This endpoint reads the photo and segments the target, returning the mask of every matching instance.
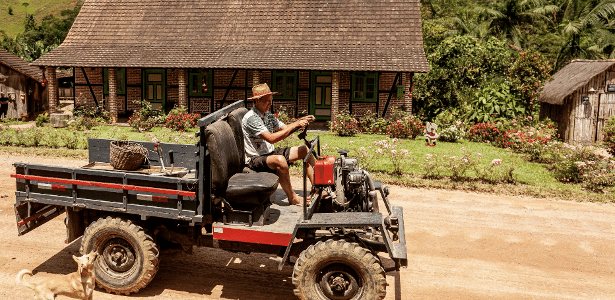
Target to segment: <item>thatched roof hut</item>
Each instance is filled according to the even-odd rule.
[[[615,60],[575,60],[556,73],[551,81],[546,83],[538,99],[541,103],[541,118],[549,118],[558,123],[558,129],[564,141],[577,144],[590,143],[603,140],[602,128],[606,120],[615,114]]]

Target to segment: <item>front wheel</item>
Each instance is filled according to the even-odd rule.
[[[159,255],[159,250],[151,237],[145,233],[144,229],[128,220],[118,218],[109,217],[98,220],[90,224],[84,233],[80,250],[82,254],[96,251],[99,255],[95,265],[95,272],[96,282],[108,292],[128,294],[138,291],[150,282],[158,271]]]
[[[375,256],[369,251],[355,243],[342,240],[331,239],[324,241],[320,241],[304,250],[295,264],[292,280],[296,288],[293,292],[302,300],[322,300],[335,299],[346,300],[369,299],[383,299],[386,294],[386,280],[384,271]]]

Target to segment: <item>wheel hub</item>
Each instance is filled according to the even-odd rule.
[[[320,289],[324,295],[329,299],[335,299],[344,300],[353,299],[361,290],[357,273],[351,268],[343,264],[332,264],[322,269],[319,284]]]
[[[132,246],[123,239],[116,238],[108,241],[103,248],[103,256],[106,263],[111,269],[117,272],[124,272],[130,269],[134,265],[135,259],[135,255]]]

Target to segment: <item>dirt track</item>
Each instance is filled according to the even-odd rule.
[[[432,190],[410,189],[391,187],[393,204],[404,207],[409,266],[401,271],[401,286],[396,288],[394,277],[388,274],[387,299],[615,299],[615,206],[586,203],[576,203]],[[160,270],[151,284],[139,293],[130,297],[110,295],[100,290],[95,290],[94,299],[294,299],[291,280],[292,267],[288,266],[278,272],[275,257],[255,254],[251,255],[230,253],[213,249],[197,248],[194,254],[162,254]],[[82,166],[84,161],[0,155],[0,195],[9,195],[0,199],[0,299],[33,299],[33,291],[14,284],[15,274],[24,267],[35,271],[35,279],[72,272],[77,268],[70,256],[78,253],[79,240],[69,245],[64,244],[65,232],[61,217],[22,237],[18,237],[13,210],[15,183],[9,176],[13,171],[12,163],[16,161],[68,166]]]

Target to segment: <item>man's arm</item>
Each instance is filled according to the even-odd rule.
[[[314,120],[314,117],[310,115],[311,116],[305,116],[296,121],[292,123],[287,125],[283,125],[279,130],[273,133],[266,131],[260,134],[259,137],[263,139],[272,144],[274,144],[284,139],[290,135],[296,128],[305,128],[310,122]]]

